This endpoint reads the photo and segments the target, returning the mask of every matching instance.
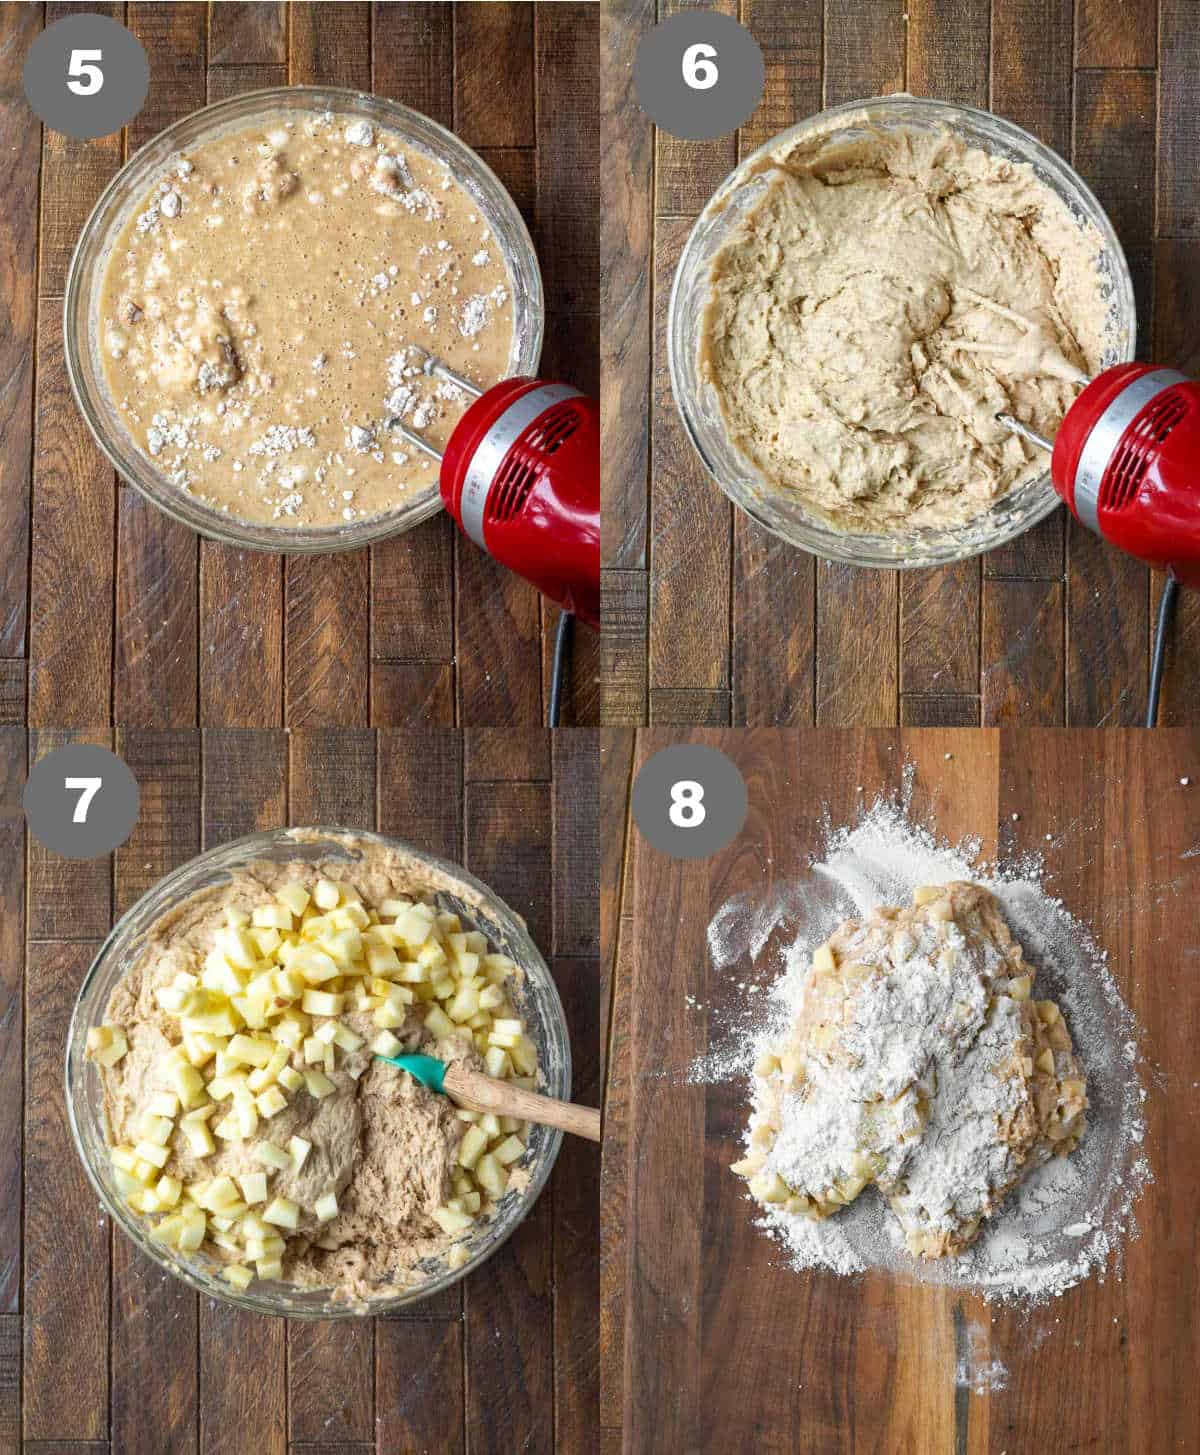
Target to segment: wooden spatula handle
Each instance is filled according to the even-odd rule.
[[[553,1099],[455,1064],[447,1067],[444,1077],[444,1088],[454,1101],[467,1110],[541,1123],[596,1142],[601,1140],[600,1110]]]

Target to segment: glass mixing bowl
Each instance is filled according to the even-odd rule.
[[[437,1293],[478,1268],[505,1242],[539,1197],[557,1158],[563,1134],[545,1126],[532,1125],[527,1151],[517,1166],[529,1176],[526,1188],[505,1194],[493,1219],[477,1226],[467,1243],[471,1258],[461,1269],[432,1268],[427,1279],[406,1290],[354,1305],[333,1299],[328,1291],[258,1280],[239,1293],[220,1277],[220,1264],[200,1255],[182,1254],[150,1236],[147,1223],[125,1203],[112,1178],[100,1070],[85,1056],[87,1029],[102,1023],[112,989],[135,961],[148,931],[160,918],[196,892],[225,883],[234,871],[259,861],[350,859],[356,854],[344,836],[396,849],[415,861],[440,906],[461,915],[465,923],[485,934],[496,951],[512,957],[525,976],[511,993],[539,1055],[540,1090],[558,1099],[569,1099],[571,1082],[570,1042],[563,1008],[553,979],[523,920],[468,871],[397,839],[364,831],[324,828],[260,832],[220,846],[198,856],[166,876],[123,915],[101,947],[80,988],[69,1027],[66,1060],[66,1101],[75,1147],[106,1212],[147,1257],[200,1292],[254,1312],[311,1319],[384,1314]]]
[[[513,199],[486,163],[447,129],[417,112],[385,98],[338,88],[296,86],[271,88],[239,95],[199,110],[169,126],[144,146],[110,182],[91,213],[76,246],[67,279],[64,309],[64,341],[67,370],[78,406],[98,444],[120,475],[169,515],[202,534],[240,547],[300,553],[356,548],[412,528],[441,508],[436,478],[392,510],[342,526],[284,527],[241,520],[204,504],[175,487],[129,433],[107,388],[100,343],[100,298],[110,252],[130,216],[180,153],[210,141],[219,133],[266,122],[288,112],[333,111],[337,116],[360,117],[399,136],[406,147],[446,164],[462,187],[474,198],[504,256],[511,284],[514,332],[507,369],[509,376],[536,373],[543,340],[544,300],[539,265],[529,233]]]
[[[764,176],[746,180],[751,168],[770,153],[823,136],[833,141],[849,140],[869,129],[951,130],[975,147],[1028,165],[1081,222],[1094,226],[1101,243],[1100,266],[1109,306],[1103,367],[1133,359],[1137,318],[1128,264],[1111,224],[1087,185],[1065,161],[1021,128],[986,111],[903,94],[846,103],[820,113],[775,136],[742,161],[717,189],[690,233],[676,271],[669,304],[668,359],[672,390],[686,431],[710,476],[731,500],[768,531],[819,556],[853,565],[894,568],[930,567],[963,559],[1005,544],[1049,515],[1059,502],[1048,472],[1008,493],[974,519],[950,529],[925,528],[902,535],[839,532],[807,510],[795,497],[766,483],[751,462],[729,440],[713,388],[701,377],[697,355],[712,259],[768,185]]]

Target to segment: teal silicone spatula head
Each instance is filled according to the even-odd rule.
[[[385,1061],[407,1072],[428,1089],[440,1094],[445,1094],[444,1081],[445,1063],[436,1058],[421,1054],[402,1054],[394,1056],[380,1056],[376,1058]]]

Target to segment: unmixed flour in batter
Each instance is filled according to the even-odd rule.
[[[135,440],[179,489],[236,518],[285,526],[339,526],[395,508],[436,481],[433,462],[384,430],[384,419],[396,414],[441,448],[470,401],[455,385],[424,376],[419,367],[423,347],[483,387],[504,376],[512,339],[512,285],[500,247],[478,205],[444,166],[364,119],[294,111],[265,126],[225,133],[181,156],[130,217],[108,260],[101,307],[101,340],[109,393]]]
[[[953,134],[903,130],[868,131],[854,141],[804,143],[763,163],[767,189],[713,260],[700,348],[701,373],[714,387],[729,434],[773,488],[795,495],[803,506],[840,530],[892,533],[965,523],[1009,491],[1045,471],[1045,458],[995,421],[1002,410],[1052,437],[1076,394],[1075,381],[1101,364],[1107,310],[1098,263],[1099,238],[1080,224],[1029,167],[969,146]]]

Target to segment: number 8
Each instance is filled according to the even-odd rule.
[[[701,783],[691,780],[682,780],[673,784],[670,791],[671,803],[668,815],[673,826],[684,828],[697,827],[705,821],[706,811],[703,805],[704,789]]]

